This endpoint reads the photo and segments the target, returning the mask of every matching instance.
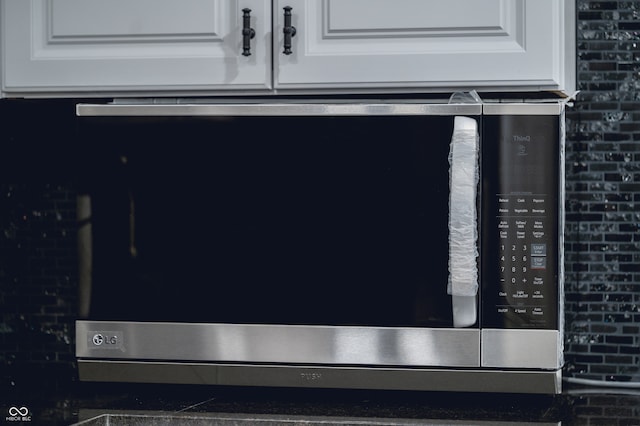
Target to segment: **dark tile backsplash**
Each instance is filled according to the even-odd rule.
[[[569,110],[567,126],[566,245],[566,375],[589,379],[616,381],[640,381],[640,209],[638,205],[640,198],[640,1],[594,1],[578,0],[577,67],[579,96],[575,106]]]
[[[41,379],[56,382],[74,375],[73,339],[76,310],[75,197],[68,187],[58,185],[38,184],[22,184],[16,185],[2,184],[0,205],[2,233],[0,237],[0,300],[2,320],[0,324],[0,372],[4,386],[38,383]]]
[[[600,1],[578,0],[577,67],[580,95],[567,115],[566,254],[566,376],[614,381],[640,381],[640,179],[640,1]],[[43,383],[65,384],[77,380],[74,358],[74,324],[77,308],[77,288],[75,222],[75,184],[47,184],[39,182],[73,182],[73,102],[39,103],[3,100],[0,109],[3,118],[1,144],[0,174],[6,183],[10,177],[25,184],[0,184],[0,370],[2,392]],[[30,167],[24,170],[11,158],[28,158]],[[64,156],[54,147],[69,144]],[[51,144],[42,142],[50,135],[56,135]]]
[[[20,181],[16,184],[0,183],[0,401],[3,392],[18,387],[34,390],[33,385],[64,383],[75,380],[74,345],[74,322],[77,310],[76,212],[76,200],[74,188],[69,185],[44,183],[70,180],[73,174],[75,125],[73,119],[73,103],[69,101],[0,101],[1,132],[0,141],[0,182]]]

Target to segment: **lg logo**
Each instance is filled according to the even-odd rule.
[[[117,332],[91,332],[88,337],[88,341],[90,342],[90,346],[93,346],[94,348],[99,347],[103,349],[121,349],[122,344],[121,333]]]
[[[97,335],[94,335],[92,340],[93,340],[94,345],[99,346],[103,344],[104,342],[104,336],[100,334],[95,334]]]
[[[118,341],[116,335],[111,335],[111,336],[100,334],[95,334],[92,339],[93,343],[97,346],[106,345],[117,345]]]

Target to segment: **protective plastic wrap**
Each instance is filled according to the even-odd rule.
[[[478,237],[477,222],[477,189],[479,177],[478,160],[479,139],[476,120],[465,117],[455,117],[453,134],[449,152],[450,175],[449,222],[449,271],[448,294],[455,296],[475,296],[478,291],[477,241]]]

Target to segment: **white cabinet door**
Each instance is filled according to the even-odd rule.
[[[145,94],[161,92],[196,93],[234,89],[271,89],[271,0],[2,0],[3,88],[6,95],[70,95],[135,93]],[[251,26],[256,32],[251,44],[251,56],[242,56],[242,38],[243,8],[251,8]]]
[[[452,88],[489,89],[494,88],[557,89],[574,84],[566,79],[574,73],[564,68],[566,63],[573,64],[572,36],[565,39],[566,22],[572,27],[575,4],[571,0],[276,0],[274,10],[275,87],[283,89],[310,88]],[[292,55],[282,54],[283,32],[283,9],[286,5],[292,7],[292,22],[297,31],[292,40]]]

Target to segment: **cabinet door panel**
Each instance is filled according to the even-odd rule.
[[[563,26],[567,7],[564,1],[558,0],[390,0],[278,0],[274,11],[276,24],[274,36],[278,51],[276,57],[276,88],[332,87],[435,87],[488,88],[513,87],[554,89],[563,85],[565,52]],[[298,32],[293,39],[293,55],[282,55],[282,8],[286,5],[292,6],[292,21]]]
[[[89,92],[127,93],[131,92],[168,91],[182,92],[237,89],[269,89],[271,82],[271,2],[267,0],[111,0],[7,0],[2,3],[4,66],[4,90],[8,93],[42,93],[85,94]],[[242,56],[242,10],[245,6],[252,9],[251,25],[257,33],[251,43],[251,56]]]

